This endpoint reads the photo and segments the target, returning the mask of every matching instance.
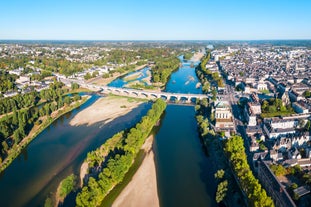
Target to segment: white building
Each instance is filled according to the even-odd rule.
[[[216,128],[232,128],[234,127],[233,120],[232,116],[231,109],[229,102],[225,101],[217,101],[219,102],[215,102],[215,114],[216,124]]]
[[[295,129],[298,125],[298,120],[293,118],[291,120],[290,118],[286,119],[281,118],[277,117],[272,117],[274,118],[268,118],[264,119],[264,126],[263,128],[268,138],[273,139],[275,139],[280,136],[285,136],[290,134],[294,134],[296,131]]]
[[[258,82],[256,85],[256,89],[260,91],[264,90],[268,90],[267,84],[264,82]]]

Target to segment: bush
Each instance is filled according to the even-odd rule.
[[[74,190],[77,180],[77,177],[74,175],[72,174],[70,175],[63,180],[61,181],[60,186],[59,196],[63,199],[72,191]]]

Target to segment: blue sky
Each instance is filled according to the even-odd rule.
[[[311,39],[311,0],[305,0],[194,0],[190,1],[178,0],[82,0],[3,0],[0,3],[0,39],[58,39],[65,40],[69,39],[76,40],[239,40],[262,39]]]

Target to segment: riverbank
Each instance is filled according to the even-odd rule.
[[[157,186],[156,167],[155,169],[154,153],[152,149],[154,137],[153,135],[148,137],[142,148],[145,151],[146,155],[141,165],[135,174],[130,182],[122,191],[114,202],[112,206],[115,207],[121,207],[125,206],[130,207],[146,207],[144,206],[153,207],[159,207],[159,202]]]
[[[131,99],[124,97],[113,96],[110,96],[102,98],[99,99],[93,104],[91,106],[80,112],[71,120],[69,124],[72,126],[89,125],[103,121],[105,125],[107,123],[108,123],[121,116],[131,111],[142,103],[142,101],[138,99]]]
[[[87,101],[90,97],[91,96],[85,96],[81,100],[71,104],[70,106],[64,107],[52,113],[50,117],[47,117],[47,116],[43,119],[41,124],[37,126],[34,126],[32,130],[30,131],[28,136],[23,139],[18,145],[17,147],[10,149],[14,151],[8,153],[10,154],[8,156],[1,164],[0,169],[0,173],[6,169],[22,151],[30,142],[34,139],[45,129],[56,120],[65,114],[79,107]]]

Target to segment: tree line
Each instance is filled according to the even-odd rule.
[[[89,153],[86,160],[89,165],[89,176],[96,171],[95,176],[91,176],[86,184],[78,194],[76,198],[76,206],[99,206],[105,197],[114,186],[121,182],[132,165],[135,158],[141,147],[151,131],[153,127],[160,118],[166,107],[166,103],[162,99],[158,99],[152,106],[152,107],[136,126],[128,130],[118,133],[108,140],[99,148]]]
[[[245,193],[248,200],[249,206],[263,207],[266,206],[274,206],[273,201],[266,193],[266,192],[262,187],[259,182],[254,176],[247,162],[243,139],[238,136],[232,136],[226,140],[222,141],[219,136],[221,132],[217,135],[212,128],[210,123],[211,115],[211,107],[209,101],[203,99],[196,104],[196,116],[198,128],[202,140],[208,151],[211,150],[213,154],[217,157],[218,161],[216,164],[218,170],[214,175],[217,181],[218,185],[216,190],[215,199],[217,203],[223,202],[227,205],[230,202],[229,193],[233,193],[237,188],[233,173],[237,176],[241,188]],[[230,169],[229,163],[231,163],[232,171]]]
[[[223,153],[219,152],[223,149],[219,148],[220,142],[214,131],[210,126],[209,118],[211,114],[211,106],[208,99],[203,99],[198,101],[195,107],[197,124],[200,136],[208,154],[211,149],[212,153],[216,153],[218,160],[215,166],[217,170],[214,175],[217,182],[217,187],[215,197],[216,203],[225,203],[227,196],[227,192],[232,189],[234,185],[232,182],[232,177],[230,180],[231,173],[227,170],[222,169],[229,169],[225,166],[225,162],[224,158]],[[213,149],[210,148],[213,147]]]
[[[35,105],[41,101],[49,101],[57,99],[57,98],[62,96],[62,95],[69,90],[65,90],[61,88],[65,85],[63,83],[55,81],[54,83],[50,85],[49,89],[46,89],[39,92],[35,91],[29,93],[23,94],[19,94],[15,96],[6,98],[0,99],[0,115],[12,112],[15,110],[19,110],[25,108]]]
[[[195,71],[197,76],[199,79],[202,85],[202,91],[205,93],[212,92],[213,96],[213,99],[216,99],[216,94],[217,92],[215,88],[213,86],[212,88],[212,83],[215,83],[218,87],[222,87],[224,86],[223,79],[220,77],[218,72],[216,72],[212,73],[207,67],[206,69],[206,64],[209,62],[210,58],[210,52],[206,52],[208,53],[202,58],[201,63],[197,66]]]
[[[265,190],[261,185],[258,180],[253,174],[247,162],[247,157],[245,151],[244,143],[242,137],[238,136],[233,136],[226,140],[224,149],[229,159],[235,173],[238,178],[242,190],[246,193],[248,200],[250,206],[259,207],[270,207],[274,206],[273,200],[267,194]]]
[[[51,113],[61,108],[65,105],[69,105],[73,102],[81,99],[81,97],[77,94],[71,97],[67,96],[64,96],[64,94],[67,90],[62,89],[63,84],[56,82],[51,85],[49,89],[43,90],[39,93],[38,92],[34,92],[0,100],[0,109],[2,113],[7,113],[0,120],[0,158],[3,159],[7,157],[10,150],[15,147],[27,136],[34,126],[42,124],[42,117],[51,115]]]

